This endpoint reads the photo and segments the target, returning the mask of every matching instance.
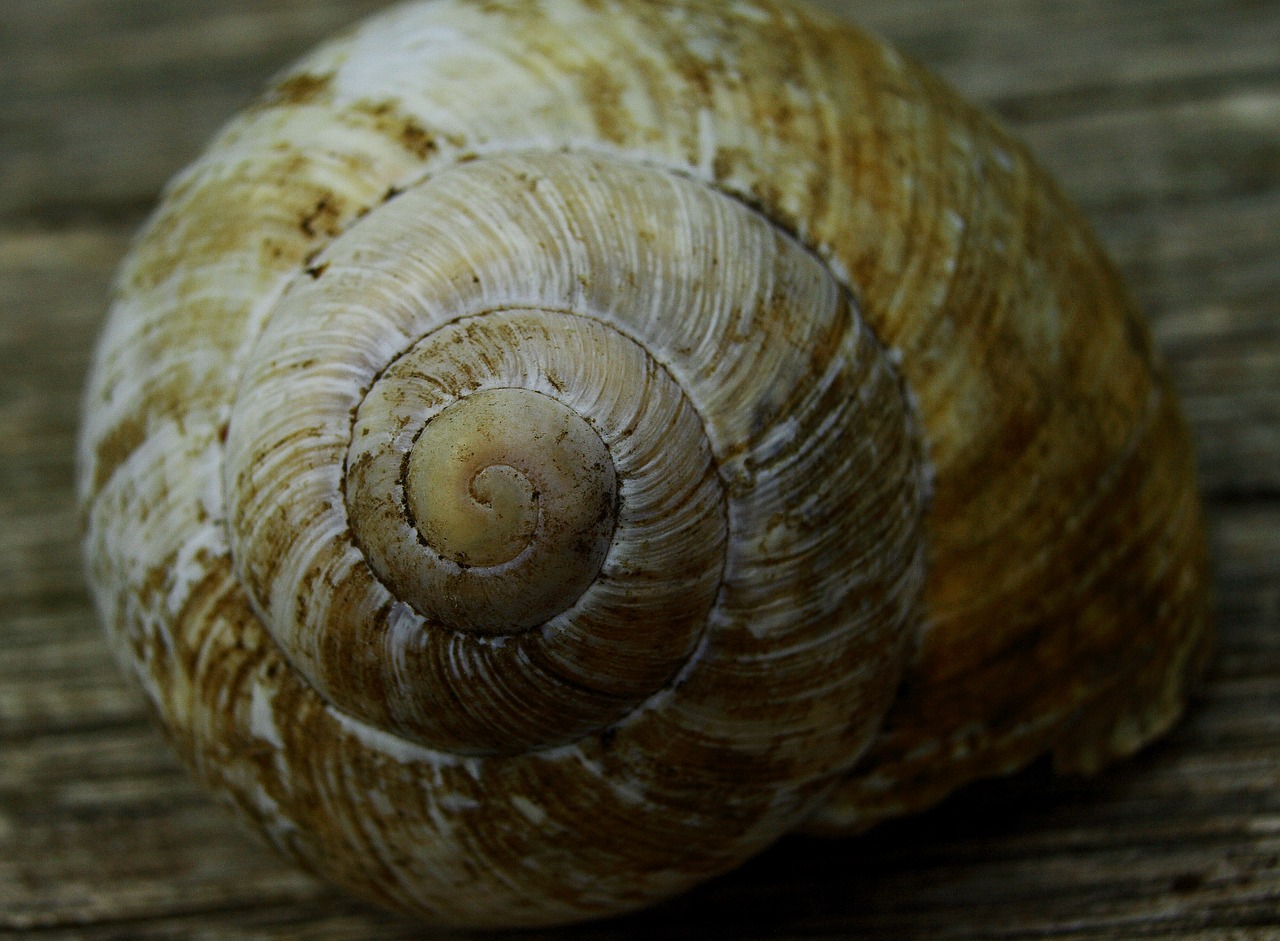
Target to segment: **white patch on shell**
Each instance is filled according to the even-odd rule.
[[[609,785],[614,794],[626,803],[643,804],[648,800],[643,789],[631,778],[610,780]]]
[[[709,180],[714,178],[714,165],[717,148],[715,132],[715,117],[709,109],[701,109],[698,113],[698,172],[701,177]]]
[[[368,748],[379,753],[391,761],[403,764],[412,763],[451,767],[458,766],[460,759],[456,756],[426,748],[401,737],[382,731],[364,723],[331,706],[326,706],[326,710],[336,722]]]
[[[536,826],[540,826],[547,818],[546,811],[538,804],[521,795],[515,795],[511,798],[511,802],[518,812]]]
[[[277,748],[284,748],[284,743],[274,717],[273,702],[275,694],[274,688],[266,686],[259,682],[255,682],[252,687],[250,713],[250,731],[253,736],[268,742]]]
[[[393,816],[395,812],[395,806],[382,790],[374,788],[366,791],[366,795],[370,803],[382,817],[389,818]]]
[[[771,19],[769,12],[752,3],[744,2],[736,2],[731,5],[732,13],[743,18],[762,23],[768,23]]]
[[[442,809],[452,813],[478,809],[481,805],[479,801],[465,795],[451,792],[444,794],[438,798],[437,803]]]

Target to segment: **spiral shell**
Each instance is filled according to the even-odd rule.
[[[730,868],[795,826],[843,833],[933,802],[964,782],[1054,751],[1065,768],[1090,768],[1137,747],[1171,723],[1203,654],[1206,631],[1203,546],[1187,434],[1142,322],[1084,225],[1018,145],[916,66],[848,26],[779,1],[448,0],[397,7],[316,51],[284,75],[172,185],[126,264],[87,390],[79,469],[91,584],[110,635],[194,769],[287,855],[363,894],[437,921],[541,925],[636,909]]]

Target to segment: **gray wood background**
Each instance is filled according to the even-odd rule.
[[[1000,114],[1041,156],[1088,213],[1148,310],[1195,427],[1215,563],[1220,653],[1188,720],[1160,745],[1092,780],[1056,779],[1042,768],[970,788],[933,812],[845,842],[789,838],[748,866],[654,912],[563,933],[568,938],[941,938],[1280,937],[1280,252],[1280,4],[1274,0],[896,0],[826,0],[924,61]],[[193,938],[336,939],[421,937],[421,930],[288,869],[244,834],[179,769],[136,694],[111,663],[81,581],[71,468],[79,389],[115,267],[163,182],[196,154],[213,131],[259,89],[267,76],[322,36],[381,6],[377,0],[0,0],[0,762],[0,937],[131,939]]]

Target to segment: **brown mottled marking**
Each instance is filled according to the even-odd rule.
[[[628,119],[626,110],[622,104],[624,86],[605,63],[592,62],[582,66],[583,89],[596,126],[605,140],[620,145],[626,142],[633,132]]]
[[[436,135],[430,131],[416,118],[401,111],[396,102],[389,100],[374,102],[359,102],[349,112],[354,119],[366,124],[378,132],[394,140],[407,151],[419,160],[425,160],[439,149]]]
[[[311,239],[318,235],[333,237],[339,233],[342,214],[341,204],[333,194],[325,194],[320,197],[315,204],[300,220],[300,230]]]
[[[332,99],[332,73],[318,74],[302,73],[291,76],[269,90],[259,103],[260,107],[279,107],[298,106],[323,102]]]
[[[101,438],[97,446],[92,492],[96,495],[116,471],[146,439],[146,426],[144,420],[133,416],[126,418]]]
[[[738,167],[750,167],[750,156],[743,148],[727,147],[717,147],[713,160],[712,167],[714,176],[717,181],[723,181],[732,175]]]
[[[176,273],[186,273],[222,257],[257,251],[268,266],[288,269],[300,264],[307,250],[304,243],[284,239],[281,225],[287,205],[297,205],[302,215],[318,204],[327,191],[307,181],[311,160],[304,154],[293,153],[276,156],[264,165],[233,167],[217,187],[189,182],[178,195],[166,202],[148,224],[142,242],[125,269],[128,279],[126,286],[131,293],[144,292],[169,280]],[[279,197],[265,226],[262,219],[250,228],[245,220],[254,214],[255,202],[263,199],[264,183]]]
[[[406,119],[400,130],[400,141],[408,151],[420,159],[424,160],[438,148],[434,138],[422,125],[411,119]]]

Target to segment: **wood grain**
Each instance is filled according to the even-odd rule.
[[[1237,0],[1082,0],[906,0],[893,4],[827,0],[827,4],[880,31],[998,112],[1033,146],[1091,218],[1149,313],[1194,427],[1210,523],[1221,639],[1215,666],[1187,721],[1160,745],[1092,780],[1053,777],[1045,768],[973,787],[922,818],[888,825],[858,840],[787,839],[760,859],[674,903],[637,917],[554,934],[573,938],[807,938],[1280,937],[1280,255],[1280,3]],[[382,5],[372,0],[132,0],[6,0],[0,18],[0,354],[0,790],[0,938],[419,938],[417,926],[351,900],[274,860],[186,779],[134,691],[112,664],[82,585],[71,468],[80,384],[119,258],[160,187],[277,68],[328,33]]]

